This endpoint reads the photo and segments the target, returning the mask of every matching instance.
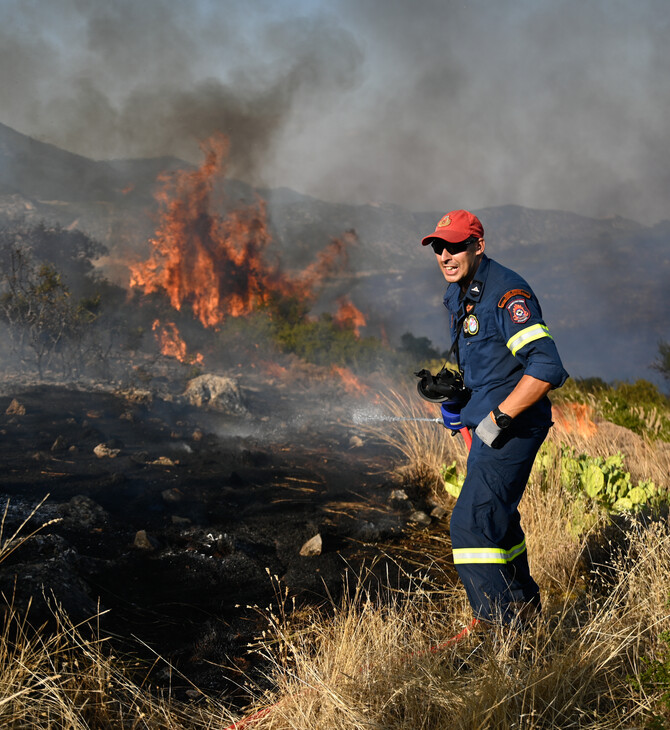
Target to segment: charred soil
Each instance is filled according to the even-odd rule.
[[[85,621],[101,609],[100,630],[119,649],[151,663],[155,652],[204,690],[231,692],[259,667],[245,648],[264,626],[262,610],[276,600],[274,575],[298,604],[326,605],[341,594],[347,572],[356,571],[362,563],[376,564],[375,576],[388,575],[388,546],[402,543],[407,514],[388,498],[397,484],[392,477],[395,456],[383,445],[365,440],[350,423],[351,409],[341,397],[336,407],[308,414],[300,409],[310,395],[291,396],[243,389],[246,414],[231,416],[136,393],[41,385],[10,392],[6,386],[0,399],[0,496],[6,507],[3,541],[7,539],[44,497],[48,497],[21,534],[48,523],[0,563],[0,587],[7,601],[28,610],[34,627],[50,621],[49,604],[60,604],[75,621]],[[180,683],[160,661],[153,672],[156,683]],[[304,543],[319,534],[322,542],[316,555],[300,555]],[[390,573],[397,576],[399,566],[391,559]],[[423,506],[415,493],[414,506]]]

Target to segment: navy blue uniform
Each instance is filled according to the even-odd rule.
[[[524,534],[521,528],[518,507],[537,452],[551,425],[551,403],[544,397],[513,420],[490,447],[474,436],[467,466],[467,474],[450,522],[454,561],[476,617],[489,621],[500,619],[505,622],[512,620],[520,602],[540,605],[539,589],[529,572]],[[483,255],[474,279],[464,295],[456,283],[448,287],[444,302],[451,315],[450,321],[452,342],[457,342],[457,353],[465,384],[473,393],[460,415],[465,426],[473,428],[509,395],[524,374],[560,387],[567,377],[554,342],[543,320],[539,303],[525,280],[517,274]]]

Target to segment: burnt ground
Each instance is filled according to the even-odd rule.
[[[401,486],[391,477],[397,458],[387,447],[370,441],[350,424],[351,408],[341,396],[330,410],[311,408],[314,393],[297,396],[241,389],[248,415],[228,416],[158,398],[145,398],[132,394],[43,385],[15,390],[5,387],[0,398],[0,501],[7,506],[3,539],[7,539],[38,502],[50,495],[21,533],[54,519],[0,563],[0,590],[21,609],[32,599],[30,621],[37,626],[51,617],[46,603],[59,602],[74,621],[83,621],[102,609],[101,630],[119,649],[153,662],[149,646],[204,690],[233,694],[243,672],[253,674],[258,668],[245,647],[264,626],[263,614],[249,606],[267,607],[276,597],[272,576],[277,576],[299,604],[326,605],[341,594],[344,575],[387,554],[391,545],[402,545],[410,505],[390,500],[391,491]],[[323,539],[321,555],[300,556],[302,544],[318,533]],[[168,682],[168,672],[158,664],[153,679]],[[415,508],[431,509],[409,490]],[[93,452],[101,443],[112,451],[100,457]],[[377,564],[377,575],[385,575],[384,557]],[[390,573],[397,576],[397,565],[392,563]],[[11,408],[14,399],[22,408]]]

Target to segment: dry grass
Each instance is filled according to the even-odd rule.
[[[534,472],[522,506],[533,571],[545,595],[545,615],[532,631],[519,636],[500,629],[484,635],[473,634],[453,645],[445,641],[470,621],[463,589],[448,582],[449,539],[444,535],[423,536],[412,544],[427,557],[420,577],[404,593],[390,592],[373,600],[360,585],[352,598],[336,609],[333,615],[269,616],[272,640],[266,638],[264,648],[275,669],[273,676],[278,691],[264,701],[275,705],[252,725],[257,728],[386,728],[641,728],[662,704],[663,687],[639,689],[643,658],[663,657],[667,648],[661,634],[670,628],[670,531],[666,523],[629,522],[614,546],[601,548],[606,563],[596,564],[590,546],[605,526],[603,514],[591,533],[578,541],[568,531],[571,505],[560,481],[560,454],[555,466],[542,476]],[[371,425],[367,432],[398,449],[407,459],[406,473],[438,489],[440,465],[455,460],[464,469],[465,449],[433,424],[409,421],[390,421]],[[596,457],[623,451],[634,479],[653,478],[667,486],[667,444],[654,445],[601,424],[594,436],[555,430],[551,438]],[[387,402],[388,411],[393,418],[427,416],[423,405],[393,392]],[[442,564],[446,583],[439,588],[435,576]]]
[[[410,728],[614,728],[642,726],[659,696],[634,691],[630,678],[638,675],[642,653],[653,652],[657,633],[670,625],[670,615],[660,614],[657,598],[670,588],[668,529],[655,528],[635,536],[606,596],[569,592],[531,632],[521,635],[501,630],[482,635],[474,634],[450,646],[445,639],[459,631],[469,615],[460,589],[435,594],[419,581],[403,594],[388,594],[373,600],[362,587],[327,620],[315,613],[292,619],[270,616],[272,639],[264,643],[269,658],[274,662],[277,693],[265,701],[276,704],[252,726],[261,730],[276,728],[347,730]]]
[[[368,592],[369,575],[356,576],[340,604],[296,614],[278,581],[274,609],[267,614],[268,630],[250,650],[268,659],[273,692],[259,692],[248,712],[236,726],[220,703],[212,699],[188,706],[157,695],[132,679],[119,660],[105,652],[106,646],[56,612],[58,631],[45,635],[35,634],[8,608],[0,644],[0,727],[12,728],[214,728],[334,730],[466,729],[643,728],[651,716],[668,712],[663,702],[664,687],[646,686],[641,676],[647,660],[664,659],[668,648],[662,633],[670,630],[670,528],[666,522],[619,524],[620,538],[610,547],[600,539],[599,565],[591,548],[606,524],[597,522],[593,533],[577,541],[567,529],[571,506],[560,482],[560,454],[555,465],[541,475],[535,471],[521,507],[533,572],[544,593],[544,617],[524,635],[501,629],[471,634],[458,642],[447,641],[471,620],[464,590],[454,581],[447,534],[417,532],[413,541],[415,574],[405,576],[402,590],[389,588]],[[460,438],[450,439],[436,423],[394,420],[369,423],[368,434],[395,446],[407,461],[406,473],[437,490],[440,465],[454,461],[464,470],[467,454]],[[555,431],[551,436],[595,457],[622,449],[630,463],[635,462],[641,475],[667,485],[667,450],[617,433],[618,442],[602,424],[593,437]],[[435,416],[415,396],[390,395],[388,406],[391,418]]]
[[[459,469],[464,472],[467,459],[467,449],[460,435],[449,437],[442,425],[434,422],[413,419],[428,419],[441,417],[439,406],[420,399],[415,390],[402,392],[389,389],[384,395],[380,396],[378,404],[379,420],[361,421],[359,428],[363,428],[367,437],[375,439],[392,447],[404,458],[403,477],[434,492],[437,496],[442,497],[444,493],[440,471],[442,465],[456,462]]]

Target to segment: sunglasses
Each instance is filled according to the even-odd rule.
[[[433,239],[430,244],[436,255],[441,255],[446,247],[450,254],[454,255],[455,254],[464,252],[470,244],[479,240],[476,236],[472,236],[464,241],[454,243],[445,241],[441,239]]]

